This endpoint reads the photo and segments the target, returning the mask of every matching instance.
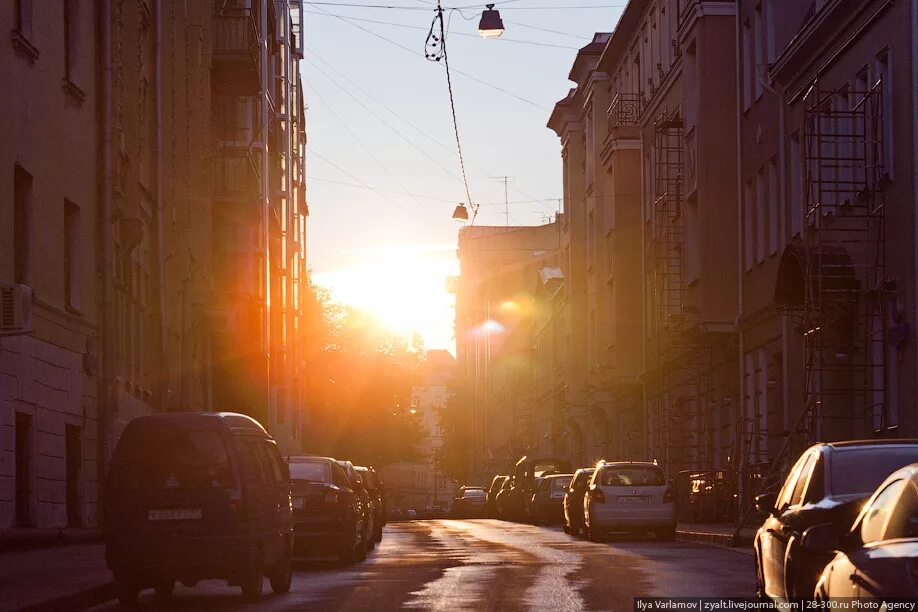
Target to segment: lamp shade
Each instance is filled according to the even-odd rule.
[[[468,211],[465,205],[460,203],[455,209],[452,218],[458,221],[468,221],[469,217]]]
[[[499,11],[493,9],[494,4],[488,4],[486,10],[483,11],[479,26],[479,32],[482,37],[489,38],[495,38],[501,36],[504,32],[504,26]]]

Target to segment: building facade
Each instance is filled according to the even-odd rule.
[[[107,460],[126,422],[137,416],[159,411],[234,410],[251,414],[267,425],[287,449],[299,444],[298,416],[304,399],[295,382],[300,367],[292,341],[299,317],[297,300],[305,280],[304,120],[297,66],[301,47],[301,3],[266,0],[188,3],[172,0],[90,2],[71,0],[49,4],[20,0],[0,10],[0,21],[12,34],[0,68],[0,80],[9,92],[0,108],[6,127],[0,153],[10,172],[2,172],[2,237],[8,251],[0,260],[2,307],[0,338],[0,527],[96,527],[100,523],[97,502]],[[221,163],[228,139],[237,138],[247,125],[225,121],[226,93],[237,86],[238,74],[226,66],[234,52],[257,56],[255,103],[264,130],[249,130],[242,157],[263,181],[243,226],[263,229],[261,238],[227,230],[222,217],[234,211],[223,190],[229,180]],[[275,344],[259,343],[264,369],[238,372],[263,392],[257,403],[244,396],[226,396],[222,368],[234,358],[233,347],[251,341],[226,320],[227,287],[245,287],[263,300],[256,326]],[[251,16],[242,28],[226,14]],[[246,251],[250,265],[226,255]]]

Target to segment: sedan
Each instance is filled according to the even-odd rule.
[[[672,487],[667,485],[663,471],[656,464],[648,462],[607,462],[601,461],[597,465],[584,500],[584,521],[588,538],[592,541],[602,541],[609,532],[645,532],[652,529],[659,539],[675,539],[676,518]]]
[[[533,524],[556,524],[563,521],[563,500],[574,474],[558,474],[544,477],[541,482],[539,488],[533,496],[531,506],[531,516]]]
[[[820,551],[835,551],[835,557],[823,571],[815,590],[816,599],[843,598],[873,599],[877,598],[918,597],[918,586],[916,572],[918,565],[918,464],[913,464],[890,475],[879,487],[867,503],[848,534],[839,539],[837,527],[831,523],[811,527],[803,534],[802,543],[804,548]]]
[[[833,556],[832,552],[801,546],[803,532],[816,525],[831,523],[841,530],[846,530],[857,516],[864,501],[891,472],[918,461],[918,441],[902,440],[868,440],[818,444],[806,450],[791,470],[781,490],[776,494],[764,494],[756,497],[756,507],[768,516],[757,532],[754,542],[757,590],[758,595],[779,600],[796,599],[812,596],[820,573]]]
[[[484,517],[487,513],[487,492],[479,488],[465,488],[453,502],[453,516],[457,518],[476,517]]]

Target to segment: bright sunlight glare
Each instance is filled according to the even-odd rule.
[[[455,246],[397,246],[361,251],[361,262],[347,268],[315,275],[315,283],[330,290],[333,300],[368,311],[388,328],[407,337],[419,333],[427,349],[445,348],[454,351],[453,326],[453,297],[447,290],[447,278],[458,273],[458,262],[455,256]]]

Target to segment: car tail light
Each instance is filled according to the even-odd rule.
[[[337,504],[339,501],[339,495],[338,491],[329,490],[325,492],[324,499],[324,504]]]
[[[673,503],[673,494],[672,485],[668,485],[663,494],[662,503]]]
[[[597,503],[604,504],[606,503],[606,499],[604,493],[601,488],[596,488],[590,492],[593,503]]]

